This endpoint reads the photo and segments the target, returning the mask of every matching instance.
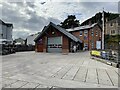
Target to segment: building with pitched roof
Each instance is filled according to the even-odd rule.
[[[83,44],[83,48],[87,49],[86,50],[101,49],[101,45],[102,41],[101,38],[102,40],[102,29],[100,25],[96,23],[92,24],[91,24],[78,27],[71,29],[67,29],[67,31],[68,31],[75,36],[81,40]]]
[[[13,39],[12,38],[12,34],[13,24],[3,22],[0,18],[0,39],[3,40],[3,39],[8,41],[12,41]]]
[[[112,20],[106,22],[105,27],[105,34],[108,35],[118,35],[119,34],[120,36],[120,16]]]
[[[54,24],[55,23],[50,22],[48,26],[45,26],[41,33],[36,37],[34,41],[35,41],[35,51],[40,52],[64,52],[62,53],[72,52],[74,46],[76,46],[77,51],[78,50],[82,50],[85,47],[87,50],[96,49],[97,41],[100,41],[101,42],[101,34],[102,30],[100,26],[96,23],[97,24],[82,26],[70,29],[66,29],[62,28],[61,27]],[[101,47],[101,43],[100,44],[100,49]]]

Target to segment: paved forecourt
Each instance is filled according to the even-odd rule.
[[[118,86],[118,77],[120,76],[117,68],[113,67],[97,61],[90,59],[90,56],[88,51],[84,52],[74,53],[69,53],[68,55],[64,55],[60,53],[45,53],[25,52],[18,52],[15,54],[8,55],[6,56],[2,56],[2,87],[5,88],[19,88],[17,89],[26,88],[47,88],[51,89],[58,88],[117,88]]]

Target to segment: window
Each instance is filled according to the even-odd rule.
[[[87,35],[88,33],[88,31],[86,29],[84,32],[84,35]]]
[[[98,31],[96,31],[96,36],[98,36]]]
[[[94,36],[94,33],[92,29],[91,35]]]
[[[115,34],[115,30],[111,30],[111,34]]]
[[[113,26],[113,23],[110,23],[110,26]]]
[[[86,43],[84,43],[84,48],[87,49],[88,49],[88,44]]]
[[[80,36],[82,36],[82,31],[80,31]]]
[[[92,50],[94,47],[94,43],[92,41]]]

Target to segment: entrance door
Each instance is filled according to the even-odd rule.
[[[60,52],[58,53],[62,52],[62,36],[58,37],[52,37],[48,38],[48,42],[47,49],[48,52]]]

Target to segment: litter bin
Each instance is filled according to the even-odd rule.
[[[101,55],[103,59],[107,59],[107,54],[104,50],[103,52],[102,50]]]

